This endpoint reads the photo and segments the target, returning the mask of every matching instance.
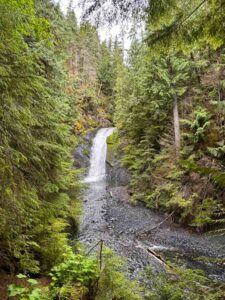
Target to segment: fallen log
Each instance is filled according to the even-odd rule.
[[[167,262],[165,260],[162,256],[151,249],[149,248],[147,248],[148,253],[149,253],[159,260],[161,263],[167,266],[168,266]]]

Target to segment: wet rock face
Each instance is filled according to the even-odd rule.
[[[129,185],[130,179],[130,175],[128,170],[121,166],[120,162],[119,161],[115,161],[111,162],[107,160],[107,186],[110,187],[114,187],[125,186]]]
[[[122,151],[117,130],[115,129],[112,135],[109,136],[107,140],[107,151],[106,164],[106,168],[107,178],[106,176],[107,183],[107,187],[110,188],[126,186],[128,186],[130,182],[130,174],[127,168],[123,167],[120,162],[120,160],[122,156]]]
[[[88,169],[90,164],[90,156],[92,144],[93,139],[96,133],[96,131],[90,131],[92,132],[88,132],[83,138],[83,143],[80,143],[76,148],[74,151],[73,155],[74,161],[74,167],[78,169],[81,168],[87,169],[86,170],[84,175],[86,175]]]

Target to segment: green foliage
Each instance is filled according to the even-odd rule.
[[[81,209],[78,200],[80,185],[78,179],[78,172],[71,169],[71,152],[77,140],[71,134],[73,125],[76,133],[80,133],[90,126],[96,127],[107,118],[105,113],[106,101],[104,97],[99,100],[99,89],[96,76],[101,47],[96,28],[87,23],[79,27],[71,4],[65,17],[61,11],[59,5],[49,0],[10,1],[0,0],[0,7],[1,38],[0,47],[0,58],[1,66],[0,70],[1,106],[0,119],[1,123],[0,162],[1,169],[0,174],[0,232],[1,246],[0,255],[5,258],[1,265],[11,270],[17,269],[34,273],[48,270],[63,260],[64,254],[69,253],[68,240],[75,235]]]
[[[118,132],[119,131],[114,131],[107,139],[107,161],[111,163],[109,164],[113,164],[112,165],[117,162],[121,155],[120,152],[121,149],[120,144],[120,138]]]
[[[99,62],[97,72],[97,76],[99,81],[102,86],[102,89],[106,95],[112,95],[113,91],[113,74],[114,70],[113,65],[112,56],[110,52],[110,50],[107,46],[106,43],[102,43],[101,48],[101,59]]]
[[[196,211],[194,220],[192,221],[192,225],[200,228],[201,227],[207,224],[212,224],[213,222],[213,212],[215,212],[218,208],[219,207],[215,207],[215,204],[214,199],[207,198],[202,201],[201,205],[198,206]]]
[[[225,162],[224,134],[225,130],[224,30],[223,26],[224,12],[223,0],[201,1],[160,0],[152,2],[149,8],[146,35],[149,46],[140,41],[133,41],[126,64],[123,61],[123,50],[117,39],[112,46],[100,42],[96,28],[87,22],[78,26],[71,2],[65,17],[58,6],[49,0],[30,0],[26,1],[0,0],[0,89],[1,93],[0,116],[0,245],[1,267],[12,271],[21,270],[27,273],[47,272],[53,267],[51,288],[43,291],[37,287],[37,281],[20,275],[25,282],[22,286],[13,285],[9,287],[11,297],[17,296],[23,299],[86,299],[140,299],[139,289],[135,283],[127,280],[120,259],[107,250],[103,254],[103,266],[100,271],[99,262],[95,259],[72,253],[69,241],[77,227],[80,212],[78,172],[71,169],[71,150],[77,139],[71,136],[72,130],[79,135],[91,127],[105,125],[115,108],[114,121],[119,131],[107,139],[111,152],[123,146],[122,163],[128,167],[132,175],[131,186],[132,199],[143,201],[150,207],[174,213],[175,219],[194,228],[203,229],[218,226],[218,232],[224,232]],[[157,299],[215,299],[222,296],[222,290],[206,289],[208,282],[204,276],[182,269],[172,278],[161,277],[150,297]],[[178,107],[178,123],[181,129],[179,150],[174,141],[175,102]],[[179,50],[189,54],[184,56]],[[183,121],[179,121],[179,113]]]
[[[62,263],[52,269],[51,278],[52,276],[52,281],[51,285],[53,288],[62,286],[62,284],[65,284],[73,282],[77,282],[82,284],[88,287],[90,284],[91,280],[94,280],[96,275],[98,270],[96,260],[93,258],[86,258],[79,254],[75,255],[71,253],[71,257],[67,257],[67,259]]]
[[[202,108],[197,108],[190,117],[192,119],[188,120],[182,120],[182,124],[187,128],[187,132],[184,127],[184,131],[183,136],[186,141],[187,139],[187,146],[190,144],[194,146],[196,150],[207,138],[209,131],[211,125],[209,112],[206,109]]]
[[[223,39],[224,29],[221,24],[225,13],[222,0],[214,0],[209,2],[205,0],[201,1],[188,1],[172,0],[168,1],[160,0],[155,3],[150,5],[148,12],[148,41],[155,53],[160,52],[168,53],[168,50],[180,49],[191,52],[194,47],[201,47],[209,43],[214,49],[221,47],[224,43]]]
[[[67,248],[69,221],[78,217],[71,214],[75,210],[79,189],[77,181],[77,174],[71,170],[70,148],[73,143],[69,130],[72,125],[70,113],[72,104],[71,100],[65,92],[67,77],[64,65],[66,60],[67,40],[63,38],[66,25],[63,16],[56,6],[49,1],[27,1],[7,1],[1,0],[1,42],[0,50],[1,72],[1,110],[0,117],[1,123],[0,164],[1,168],[0,175],[1,181],[0,208],[1,224],[0,228],[1,246],[1,255],[6,258],[2,265],[11,269],[15,268],[34,273],[51,268],[55,263],[59,262]],[[73,203],[70,197],[73,193]]]
[[[136,282],[127,279],[125,274],[127,273],[123,260],[117,256],[113,254],[112,250],[108,249],[104,250],[103,258],[104,266],[102,271],[100,274],[98,284],[98,289],[95,300],[109,300],[116,299],[121,300],[119,299],[130,300],[141,299],[140,292],[140,288]]]
[[[74,299],[92,299],[100,300],[125,299],[140,299],[138,290],[140,289],[137,284],[131,281],[126,278],[126,271],[122,259],[118,257],[109,249],[104,249],[102,256],[103,267],[100,271],[98,259],[95,257],[86,257],[80,254],[72,254],[66,257],[63,263],[60,264],[52,269],[51,276],[52,280],[50,288],[51,294],[54,297],[59,297],[63,299],[70,299],[70,297],[74,297]]]
[[[205,299],[209,300],[218,299],[223,299],[225,291],[225,287],[224,284],[217,283],[207,278],[201,271],[197,270],[193,270],[182,267],[175,267],[173,266],[169,272],[157,275],[153,275],[150,269],[146,271],[147,275],[153,282],[151,289],[146,293],[146,299],[163,300],[163,299],[174,300],[196,300]]]
[[[224,99],[224,92],[222,87],[224,64],[224,48],[209,57],[207,49],[193,50],[190,57],[179,53],[153,56],[152,47],[140,42],[134,41],[131,48],[127,65],[119,65],[115,87],[115,108],[114,121],[119,130],[120,142],[123,148],[121,161],[128,168],[132,175],[130,187],[132,195],[131,201],[144,201],[148,207],[174,213],[175,220],[179,222],[202,230],[214,227],[218,207],[224,207],[224,156],[224,112],[220,105]],[[175,101],[178,105],[178,123],[180,127],[180,144],[178,152],[174,136],[175,121],[174,106]],[[166,3],[159,2],[152,5],[163,8]],[[163,16],[158,23],[166,21]],[[171,13],[165,9],[165,18],[167,13]],[[173,3],[168,2],[168,8]]]
[[[18,273],[17,278],[25,280],[24,281],[24,285],[20,285],[12,284],[8,286],[9,296],[9,298],[14,297],[19,297],[20,300],[39,300],[43,299],[41,296],[41,290],[38,286],[37,288],[38,283],[37,280],[30,278],[29,279],[26,275],[20,274],[19,275]]]
[[[52,269],[51,276],[52,281],[50,287],[50,292],[53,297],[59,297],[63,299],[68,299],[77,293],[77,299],[81,299],[85,294],[91,293],[99,272],[97,262],[95,258],[91,258],[85,257],[79,254],[74,254],[70,253],[62,263],[56,266]]]

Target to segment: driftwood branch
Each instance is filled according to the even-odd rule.
[[[99,245],[100,245],[99,256],[99,263],[100,271],[102,270],[103,262],[102,256],[103,252],[104,240],[100,239],[102,240],[100,240],[92,247],[91,248],[86,254],[86,256],[90,255],[91,252]]]
[[[102,256],[103,252],[104,240],[100,239],[102,240],[99,240],[97,244],[96,244],[90,249],[88,253],[90,254],[90,253],[96,246],[100,245],[99,254],[99,265],[100,271],[99,275],[96,279],[95,283],[93,287],[93,295],[95,295],[96,296],[98,292],[99,286],[99,281],[104,268],[103,265],[103,258]]]
[[[155,252],[155,251],[148,247],[145,247],[140,244],[139,244],[135,247],[140,248],[148,252],[148,254],[149,254],[154,257],[157,261],[165,267],[167,267],[171,268],[171,267],[161,255]]]
[[[153,227],[147,230],[141,232],[140,234],[150,234],[151,232],[152,231],[158,229],[170,218],[172,218],[173,214],[174,216],[175,211],[174,211],[159,223],[157,224]]]
[[[0,75],[0,78],[10,78],[8,79],[13,78],[39,78],[40,76],[40,78],[43,76],[37,75]]]
[[[102,240],[100,240],[100,245],[99,258],[100,272],[102,269],[102,257],[103,247],[104,241]]]
[[[110,162],[107,160],[106,159],[106,164],[107,164],[111,167],[115,166]]]
[[[163,264],[167,266],[169,265],[167,263],[162,256],[151,249],[149,248],[147,248],[148,253],[150,253],[152,255]]]
[[[102,240],[99,241],[92,247],[91,248],[86,254],[86,256],[90,255],[90,254],[100,243],[100,246],[102,242],[102,245],[104,241]]]

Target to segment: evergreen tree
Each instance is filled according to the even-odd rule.
[[[225,193],[219,189],[224,186],[222,160],[217,165],[210,155],[218,153],[214,147],[218,145],[218,151],[223,151],[223,143],[220,138],[225,127],[218,123],[215,110],[219,102],[213,100],[216,95],[222,96],[220,88],[218,91],[218,84],[211,81],[215,68],[211,66],[208,60],[214,61],[218,54],[213,57],[208,57],[207,51],[195,52],[194,57],[175,54],[153,58],[148,47],[140,42],[134,42],[131,47],[128,63],[128,66],[121,65],[117,76],[115,88],[116,94],[116,106],[114,118],[122,140],[124,154],[122,158],[123,163],[130,169],[132,176],[131,187],[134,200],[145,201],[149,207],[159,208],[166,211],[175,211],[176,220],[200,229],[212,226],[220,210],[221,222],[224,204],[219,195]],[[221,81],[221,68],[218,72]],[[187,188],[187,182],[193,183]],[[208,168],[203,165],[207,162]]]
[[[113,80],[112,71],[113,73],[112,57],[110,51],[106,44],[106,42],[103,42],[101,45],[101,59],[98,64],[97,72],[97,76],[101,86],[101,88],[106,95],[112,95],[113,91]]]
[[[56,23],[63,23],[63,16],[51,2],[40,0],[36,1],[35,8],[32,1],[27,1],[25,6],[22,2],[1,0],[1,39],[4,43],[1,48],[1,119],[1,222],[1,256],[5,258],[2,263],[11,268],[17,268],[32,272],[38,272],[40,268],[45,269],[50,267],[60,260],[67,250],[67,231],[69,218],[76,217],[72,215],[71,203],[68,191],[72,189],[74,178],[70,170],[69,131],[70,125],[66,121],[70,108],[70,104],[65,92],[65,87],[63,41],[57,39],[63,35]]]
[[[162,51],[167,52],[168,48],[173,49],[181,49],[185,51],[189,51],[195,47],[204,47],[205,44],[210,44],[214,49],[218,48],[224,44],[224,40],[223,38],[224,34],[223,21],[225,14],[224,4],[223,0],[217,0],[209,1],[205,0],[199,1],[188,1],[172,0],[168,1],[160,0],[158,1],[154,1],[149,5],[148,14],[148,40],[152,47],[157,51]]]

